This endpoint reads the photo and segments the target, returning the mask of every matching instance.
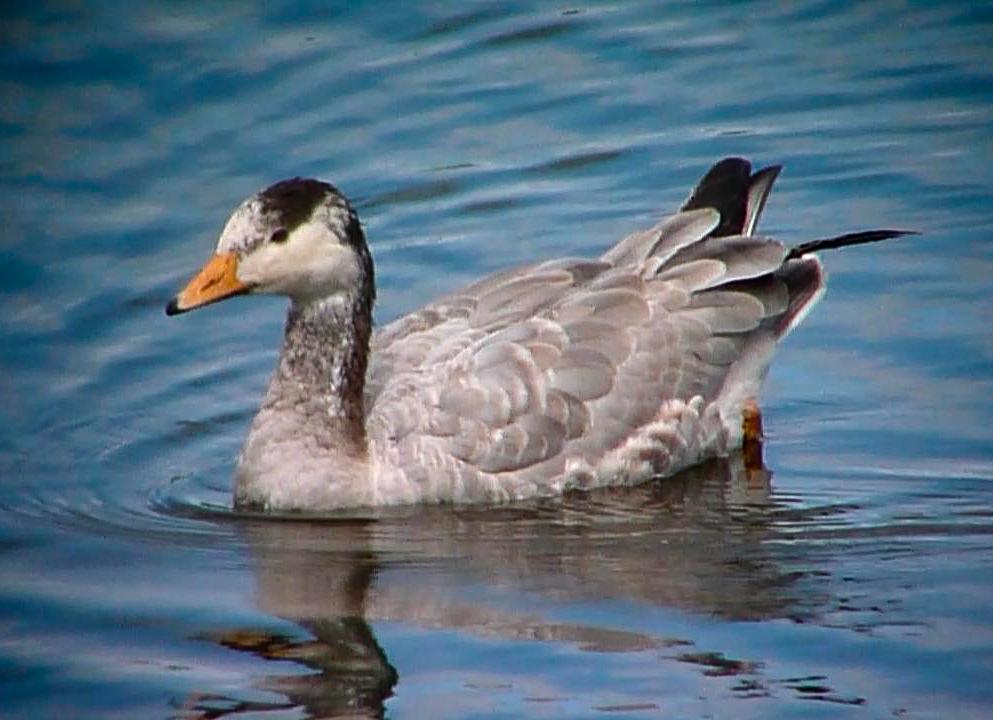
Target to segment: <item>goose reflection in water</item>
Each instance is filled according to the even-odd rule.
[[[304,708],[309,717],[380,717],[398,682],[403,683],[371,625],[388,620],[424,628],[447,629],[477,637],[570,644],[594,652],[658,651],[660,659],[699,665],[707,676],[742,676],[734,691],[743,697],[765,694],[776,684],[817,699],[858,703],[861,699],[838,697],[819,677],[816,687],[799,679],[780,681],[760,677],[760,663],[727,657],[688,638],[548,619],[514,604],[529,596],[559,602],[618,600],[670,608],[728,620],[813,619],[828,602],[824,570],[798,568],[799,563],[770,551],[770,542],[782,537],[781,519],[794,511],[770,500],[770,473],[745,463],[740,454],[706,464],[660,483],[572,495],[556,501],[487,509],[428,507],[376,512],[370,517],[315,521],[245,521],[241,526],[255,564],[257,603],[262,611],[296,622],[311,636],[303,639],[246,629],[209,635],[215,642],[268,659],[300,663],[314,674],[270,677],[259,684],[288,698],[284,707]],[[186,708],[209,718],[261,709],[261,705],[203,696]],[[478,587],[487,587],[493,604],[478,601]]]

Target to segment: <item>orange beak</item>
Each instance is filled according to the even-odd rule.
[[[250,286],[240,281],[237,277],[238,259],[236,253],[221,253],[212,257],[200,271],[168,304],[165,311],[167,315],[175,315],[237,295],[249,292]]]

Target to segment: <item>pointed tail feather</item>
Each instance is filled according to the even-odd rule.
[[[751,176],[748,190],[745,221],[740,234],[748,236],[754,234],[760,217],[772,189],[774,183],[782,169],[782,165],[772,165],[759,170]]]
[[[713,237],[753,234],[774,182],[781,170],[779,165],[769,166],[752,174],[750,162],[742,158],[728,157],[714,164],[699,182],[683,206],[684,211],[707,207],[716,209],[721,215],[720,224],[709,234]]]
[[[729,157],[722,160],[713,165],[699,182],[681,209],[685,211],[708,207],[717,210],[721,217],[720,223],[709,235],[716,237],[739,234],[745,223],[747,208],[747,197],[751,174],[751,164],[743,158]]]
[[[871,243],[902,236],[919,234],[915,231],[884,229],[849,233],[830,238],[806,242],[791,248],[786,258],[787,261],[824,249],[831,249],[861,244]]]

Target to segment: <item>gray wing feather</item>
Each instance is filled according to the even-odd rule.
[[[720,223],[720,214],[711,208],[702,208],[696,210],[681,212],[664,219],[651,229],[634,233],[625,238],[611,248],[602,256],[602,260],[616,267],[641,263],[650,257],[657,256],[667,258],[687,244],[695,242],[709,234]]]
[[[775,165],[763,169],[752,175],[746,201],[746,215],[741,234],[747,236],[753,235],[757,227],[758,222],[774,183],[782,169],[781,165]]]

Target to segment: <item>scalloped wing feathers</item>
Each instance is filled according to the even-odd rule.
[[[374,337],[366,394],[369,440],[393,474],[383,473],[384,495],[405,486],[416,500],[503,499],[549,493],[610,482],[633,482],[657,474],[668,474],[736,443],[742,402],[757,394],[777,339],[791,328],[819,295],[824,280],[815,259],[786,260],[787,248],[772,239],[751,236],[779,168],[768,168],[752,175],[746,162],[732,159],[718,164],[705,176],[682,210],[648,230],[629,235],[597,260],[569,259],[526,266],[484,280],[382,328]]]

